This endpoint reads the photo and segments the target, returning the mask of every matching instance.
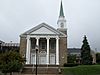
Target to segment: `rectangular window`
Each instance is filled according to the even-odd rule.
[[[43,41],[41,45],[42,50],[43,49],[46,49],[46,43]]]
[[[51,42],[50,45],[50,47],[51,49],[55,49],[55,42]]]
[[[36,40],[35,39],[31,39],[31,48],[34,49],[35,49],[36,44]]]

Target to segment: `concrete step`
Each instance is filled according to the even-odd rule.
[[[61,74],[36,74],[39,75],[63,75]],[[37,75],[35,74],[19,74],[22,75]]]
[[[16,73],[11,74],[14,75],[37,75],[35,74],[28,74]],[[64,75],[62,74],[36,74],[39,75]],[[7,73],[7,75],[10,75],[10,73]],[[5,74],[0,74],[3,75]]]
[[[40,67],[60,67],[57,65],[44,65],[38,64],[37,66]],[[34,66],[35,67],[37,65],[30,64],[24,65],[26,67],[33,67]]]
[[[59,70],[58,67],[47,67],[49,68],[45,67],[38,67],[37,69],[37,73],[40,74],[59,74]],[[22,71],[22,74],[35,74],[36,72],[36,68],[30,67],[24,67]]]
[[[39,75],[64,75],[62,74],[36,74]],[[22,75],[37,75],[35,74],[19,74]]]
[[[25,74],[33,74],[33,69],[31,68],[23,68],[22,73]]]

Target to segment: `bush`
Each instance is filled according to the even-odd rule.
[[[68,55],[68,61],[67,59],[68,63],[75,63],[77,59],[76,60],[77,56],[75,55]]]
[[[66,63],[65,62],[64,67],[71,67],[78,66],[80,64],[70,63]]]
[[[16,52],[12,51],[8,51],[10,52],[6,52],[2,54],[0,54],[0,71],[2,71],[2,73],[8,73],[12,74],[12,72],[19,72],[23,67],[25,61],[24,58],[22,58],[20,54]]]

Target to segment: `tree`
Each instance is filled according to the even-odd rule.
[[[81,63],[84,64],[89,65],[87,64],[92,64],[92,61],[91,50],[87,40],[87,38],[88,37],[84,36],[83,44],[81,48]]]
[[[12,72],[18,72],[23,66],[25,59],[24,61],[24,57],[23,59],[20,54],[14,51],[8,51],[10,52],[6,52],[2,54],[0,54],[0,69],[3,73],[7,74],[5,73],[10,73],[10,75],[12,75]]]
[[[100,64],[100,53],[96,53],[96,63]]]

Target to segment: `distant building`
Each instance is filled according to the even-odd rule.
[[[68,55],[76,55],[76,57],[78,61],[76,62],[81,62],[81,48],[69,48],[67,49],[68,51]],[[96,53],[92,50],[91,49],[91,54],[93,58],[93,63],[96,63]]]
[[[19,52],[19,43],[15,43],[9,42],[11,43],[6,43],[0,40],[0,52],[6,52],[4,51],[14,50]]]
[[[79,48],[68,48],[68,55],[75,55],[80,57],[81,55],[81,49]]]

